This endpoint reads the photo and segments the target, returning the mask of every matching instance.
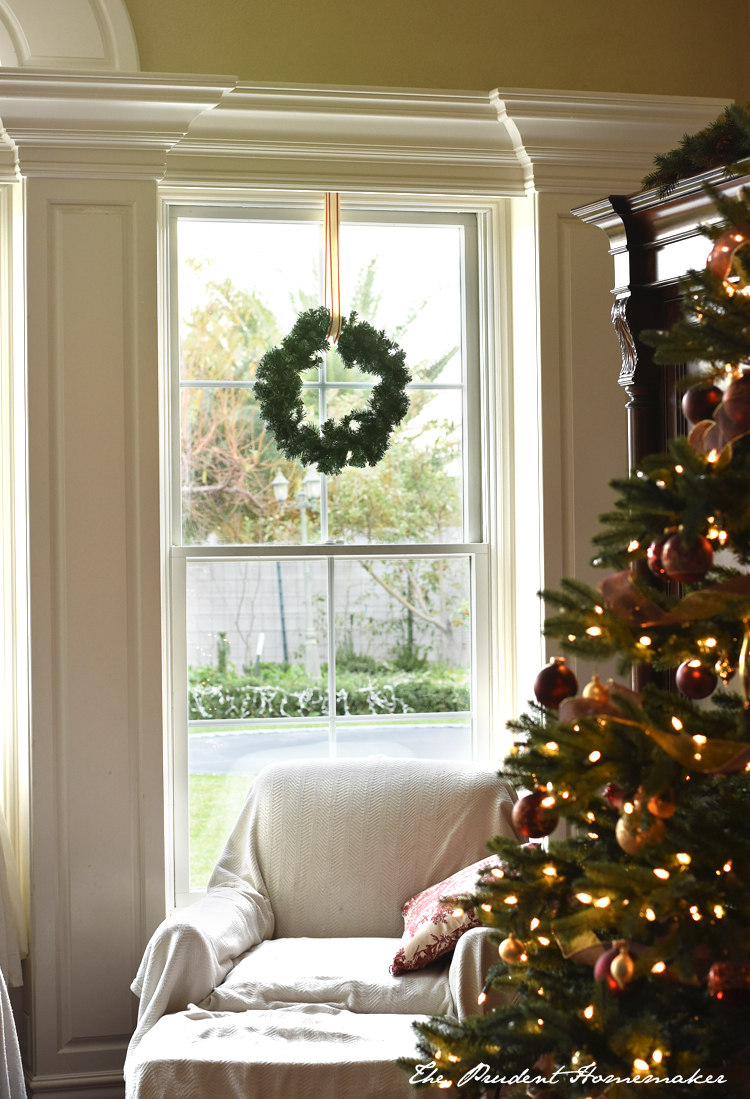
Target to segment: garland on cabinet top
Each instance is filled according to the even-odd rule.
[[[748,109],[734,105],[726,108],[722,115],[707,127],[693,135],[685,134],[678,148],[654,157],[655,169],[643,179],[641,185],[644,191],[655,187],[662,198],[671,193],[679,181],[711,170],[724,167],[728,174],[742,174],[741,162],[750,157],[750,114]]]
[[[637,1098],[652,1093],[670,1099],[695,1098],[699,1081],[722,1079],[706,1093],[717,1099],[746,1099],[750,1066],[750,845],[747,825],[750,818],[750,573],[742,568],[750,563],[750,373],[750,300],[744,244],[750,237],[750,194],[719,206],[724,217],[707,270],[688,276],[684,319],[670,332],[650,334],[661,362],[698,357],[710,363],[705,378],[684,397],[694,430],[614,484],[620,495],[595,539],[595,565],[611,570],[596,590],[570,579],[542,596],[559,611],[545,621],[545,634],[587,661],[619,657],[621,673],[636,665],[675,670],[679,695],[649,684],[640,695],[619,683],[593,681],[581,692],[562,656],[541,671],[534,686],[538,702],[511,726],[515,745],[503,765],[503,775],[529,791],[514,807],[514,825],[529,844],[496,837],[488,846],[502,859],[502,869],[482,872],[472,895],[451,900],[476,912],[499,949],[479,1000],[484,1012],[459,1023],[447,1016],[418,1024],[420,1061],[401,1062],[418,1087],[454,1088],[460,1096]],[[563,817],[572,836],[540,845]]]

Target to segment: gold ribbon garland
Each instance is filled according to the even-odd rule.
[[[636,576],[629,570],[623,570],[604,579],[598,586],[608,610],[623,622],[638,627],[655,627],[684,624],[712,618],[724,611],[730,603],[750,599],[750,575],[743,574],[699,590],[684,597],[667,613],[650,600],[647,594],[639,588]]]
[[[567,724],[584,718],[597,716],[599,721],[637,728],[656,742],[663,751],[687,769],[709,774],[727,774],[750,769],[750,743],[699,736],[692,736],[686,733],[668,733],[639,722],[618,715],[616,704],[599,702],[591,699],[565,699],[560,706],[559,720]],[[746,628],[746,639],[750,653],[750,629]],[[630,698],[638,699],[637,695],[625,689]],[[617,685],[612,692],[617,695]]]

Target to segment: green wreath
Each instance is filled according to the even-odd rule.
[[[356,312],[344,319],[337,347],[344,364],[379,376],[381,380],[375,385],[365,408],[347,413],[338,423],[329,418],[318,428],[306,422],[302,394],[302,373],[321,365],[323,352],[328,349],[328,334],[331,318],[327,308],[322,307],[303,312],[283,341],[264,355],[257,368],[254,392],[259,402],[261,416],[274,435],[277,445],[287,459],[300,461],[304,466],[316,465],[321,473],[336,475],[346,466],[376,465],[384,456],[390,444],[391,434],[407,413],[410,401],[404,390],[412,377],[406,368],[404,351],[366,321],[358,321]]]

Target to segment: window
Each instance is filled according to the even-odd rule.
[[[328,477],[285,460],[260,419],[252,388],[257,362],[291,327],[298,312],[321,303],[322,209],[171,207],[171,572],[176,883],[178,905],[203,889],[253,775],[272,760],[379,754],[487,761],[488,732],[487,675],[488,630],[488,555],[483,518],[477,214],[344,208],[340,235],[343,307],[383,329],[405,349],[412,376],[409,414],[394,434],[391,450],[379,465]],[[307,416],[314,422],[340,415],[365,399],[375,379],[343,365],[334,348],[303,380]]]

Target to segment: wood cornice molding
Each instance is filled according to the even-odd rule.
[[[161,179],[173,186],[204,186],[327,189],[416,193],[522,196],[534,192],[595,194],[633,191],[657,152],[673,146],[684,132],[701,128],[721,111],[724,100],[523,90],[447,91],[238,82],[233,77],[160,74],[67,73],[25,69],[0,69],[0,117],[4,131],[0,148],[0,179],[17,179],[19,174]]]
[[[573,210],[572,214],[588,224],[596,225],[607,234],[615,264],[615,295],[625,295],[635,288],[669,282],[676,283],[690,264],[700,266],[706,261],[711,245],[700,232],[701,225],[720,219],[715,205],[704,189],[707,183],[731,199],[748,185],[748,177],[728,176],[724,169],[714,169],[679,182],[667,197],[661,197],[656,189],[628,195],[615,195]]]

